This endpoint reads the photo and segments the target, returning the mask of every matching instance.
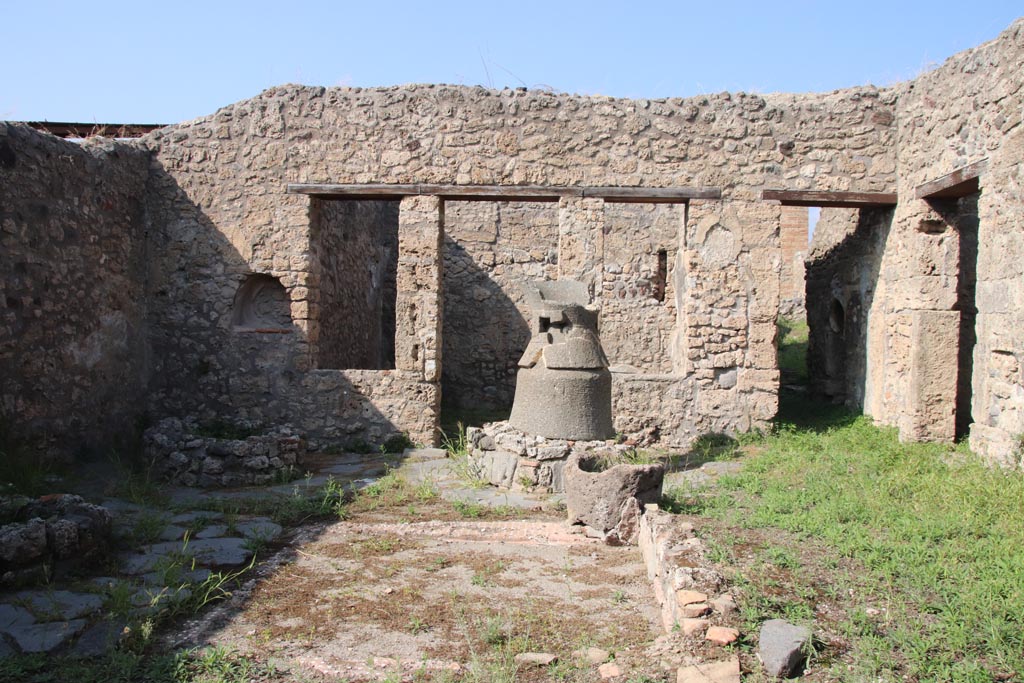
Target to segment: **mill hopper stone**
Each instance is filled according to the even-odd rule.
[[[597,440],[611,438],[614,434],[611,411],[611,375],[598,335],[599,307],[591,305],[586,285],[574,280],[537,281],[527,288],[526,297],[532,313],[532,337],[520,361],[510,425],[524,432],[552,439]]]

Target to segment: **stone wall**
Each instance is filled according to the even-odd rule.
[[[844,353],[863,360],[863,368],[847,367],[844,394],[879,421],[898,426],[902,438],[916,440],[949,440],[969,432],[972,447],[998,462],[1013,463],[1021,456],[1020,436],[1024,431],[1024,284],[1024,233],[1022,229],[1024,130],[1021,121],[1024,104],[1024,21],[1018,21],[992,42],[952,57],[941,67],[897,88],[898,202],[885,235],[855,227],[841,248],[848,258],[832,256],[838,280],[851,286],[850,274],[856,271],[857,286],[873,292],[870,306],[862,308],[856,327],[861,330]],[[954,201],[916,199],[915,188],[964,166],[985,160],[988,166],[979,177],[980,192]],[[825,272],[827,262],[813,264],[815,282],[831,281]],[[869,255],[868,262],[850,268],[857,252]],[[812,278],[808,274],[808,295],[812,294]],[[812,330],[812,343],[821,336]]]
[[[324,201],[314,200],[311,204],[310,244],[312,272],[309,279],[310,292],[316,294],[314,322],[309,331],[315,365],[320,368],[383,369],[394,368],[395,309],[398,238],[398,201]]]
[[[444,328],[443,398],[446,405],[461,409],[509,410],[512,403],[518,361],[530,337],[527,321],[529,312],[524,300],[524,285],[535,280],[554,279],[557,274],[558,242],[557,206],[549,203],[503,202],[448,202],[445,210],[444,279]]]
[[[29,438],[43,456],[61,456],[110,447],[120,437],[129,439],[141,414],[149,363],[146,351],[144,274],[147,255],[143,198],[147,175],[147,155],[135,147],[100,139],[77,144],[33,131],[25,126],[0,122],[0,423],[10,439]]]
[[[806,267],[807,317],[810,329],[807,364],[812,388],[817,394],[859,410],[865,409],[865,395],[873,393],[872,383],[878,379],[877,373],[870,373],[869,358],[885,353],[884,325],[880,311],[881,301],[876,290],[879,285],[879,271],[892,219],[892,210],[823,209],[815,233],[810,259]],[[907,355],[893,354],[892,363],[904,362]]]

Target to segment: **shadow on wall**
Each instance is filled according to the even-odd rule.
[[[394,400],[406,390],[405,404],[414,404],[424,388],[395,372],[367,370],[313,369],[311,345],[303,326],[297,323],[292,314],[308,310],[312,327],[319,309],[309,305],[304,273],[273,268],[275,263],[296,263],[280,250],[287,244],[303,244],[306,240],[271,232],[249,235],[254,253],[244,256],[181,185],[159,162],[152,163],[148,191],[150,221],[148,296],[149,341],[153,358],[148,406],[151,418],[195,416],[202,422],[241,420],[264,425],[289,424],[309,439],[312,447],[379,445],[401,431],[392,417],[409,407]],[[343,335],[343,326],[332,330],[331,335]],[[237,211],[233,207],[216,207],[217,211]],[[377,406],[387,402],[388,415]],[[344,339],[331,340],[342,346]]]
[[[806,273],[806,305],[809,330],[807,365],[813,393],[863,411],[868,379],[869,316],[878,284],[883,251],[892,223],[894,213],[892,209],[863,209],[843,212],[823,210],[819,228],[823,228],[822,221],[853,222],[853,227],[827,253],[808,263]]]

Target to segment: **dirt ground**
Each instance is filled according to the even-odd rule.
[[[597,681],[600,653],[585,657],[586,648],[603,649],[621,670],[620,680],[666,680],[673,665],[653,659],[647,651],[661,634],[659,616],[637,547],[610,547],[565,524],[561,516],[536,511],[501,520],[447,519],[400,520],[401,511],[378,511],[305,530],[269,564],[262,577],[191,630],[192,642],[221,646],[256,655],[292,675],[343,681],[548,680]],[[556,655],[556,662],[543,666],[514,663],[514,655],[528,652]]]

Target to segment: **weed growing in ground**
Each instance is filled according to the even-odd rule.
[[[1024,527],[1019,523],[1024,505],[1024,474],[991,469],[962,445],[954,451],[948,445],[899,443],[894,429],[876,427],[868,418],[819,411],[802,413],[801,424],[782,423],[774,433],[763,437],[740,473],[719,478],[718,485],[729,504],[704,504],[700,511],[737,527],[778,529],[821,542],[835,555],[827,566],[838,567],[840,558],[849,558],[864,569],[855,577],[835,576],[870,603],[885,606],[884,618],[853,613],[846,626],[857,677],[949,681],[990,681],[1024,671],[1024,591]],[[749,583],[742,615],[750,627],[771,616],[808,621],[814,617],[814,590],[798,588],[803,567],[797,549],[766,549],[761,572],[750,568],[740,580]],[[736,560],[721,539],[709,543],[709,558],[726,565]],[[791,573],[795,584],[784,599],[777,597],[778,568]],[[686,508],[689,500],[683,496],[678,506]]]

